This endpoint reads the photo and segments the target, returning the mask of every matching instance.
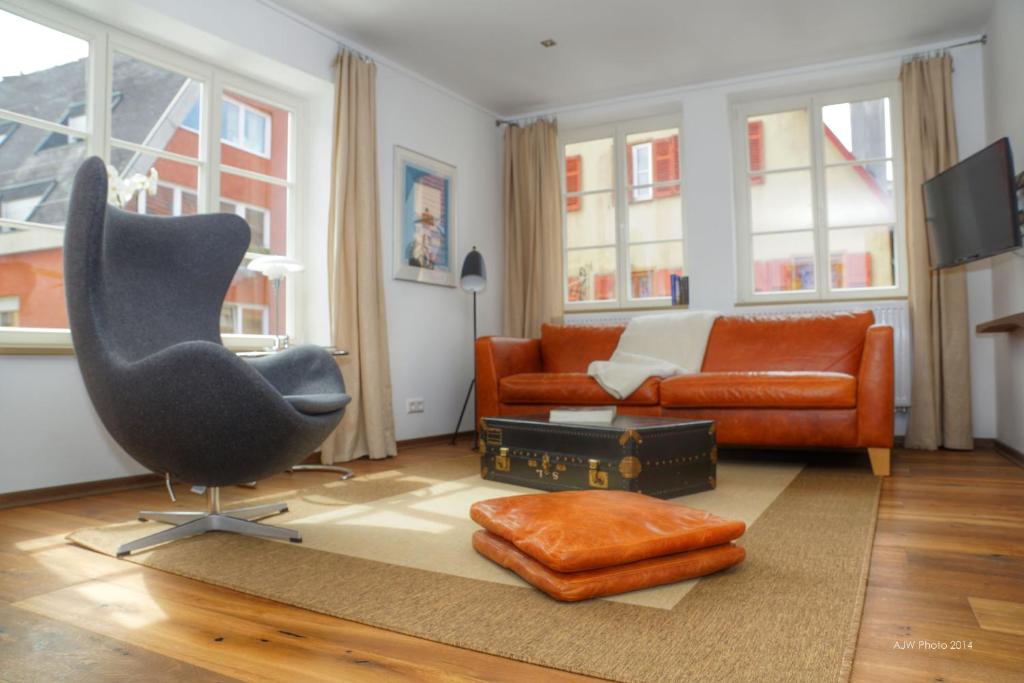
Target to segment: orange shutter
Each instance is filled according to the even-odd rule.
[[[567,193],[577,192],[581,191],[581,183],[582,159],[580,155],[565,157],[566,189]],[[567,197],[566,204],[567,211],[572,212],[577,211],[581,209],[581,196]]]
[[[764,169],[764,138],[763,121],[748,121],[748,139],[749,167],[750,171],[759,171]],[[764,176],[750,176],[749,183],[759,185],[764,183]]]
[[[659,183],[679,180],[679,162],[678,135],[655,140],[652,145],[654,182]],[[679,185],[654,188],[653,197],[658,198],[676,195],[679,193]]]

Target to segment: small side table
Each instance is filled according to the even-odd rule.
[[[356,474],[351,470],[344,467],[334,465],[314,464],[302,464],[294,466],[288,470],[288,474],[297,471],[321,471],[334,472],[339,474],[341,480],[347,480],[353,478]],[[238,352],[237,355],[246,358],[256,358],[268,356],[279,352],[285,349],[270,349],[255,351]],[[333,356],[338,357],[349,356],[349,351],[330,346],[325,346],[324,349]]]

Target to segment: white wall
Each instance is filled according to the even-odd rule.
[[[378,72],[378,142],[382,241],[397,433],[399,440],[451,431],[472,375],[472,298],[460,290],[395,281],[391,278],[392,158],[395,143],[458,166],[456,205],[459,236],[457,266],[474,243],[486,255],[490,286],[479,298],[481,334],[498,332],[501,316],[500,138],[492,115],[393,65],[382,63]],[[305,149],[301,177],[305,189],[295,244],[296,255],[308,264],[299,300],[291,302],[299,314],[299,340],[326,344],[329,340],[325,244],[333,99],[333,65],[338,42],[263,4],[244,0],[62,0],[61,4],[115,26],[293,92],[308,101],[299,143]],[[109,438],[90,405],[73,356],[0,356],[0,493],[131,475],[146,472]],[[425,398],[424,414],[405,415],[406,397]],[[472,425],[472,412],[462,429]]]
[[[916,48],[903,54],[882,55],[685,88],[675,91],[557,110],[561,130],[589,126],[608,121],[674,111],[681,117],[687,261],[691,282],[691,305],[696,308],[750,312],[750,307],[737,308],[732,149],[730,121],[732,102],[763,97],[767,98],[817,90],[897,79],[903,57],[920,49]],[[960,150],[965,155],[985,146],[985,115],[983,91],[982,46],[974,45],[955,49],[954,94]],[[994,378],[994,341],[971,334],[971,353],[973,420],[975,437],[992,437],[996,434]],[[991,275],[988,265],[973,265],[968,276],[970,328],[991,316]],[[897,420],[897,433],[903,433],[903,420]]]
[[[1008,136],[1016,158],[1016,171],[1024,170],[1024,75],[1020,41],[1024,31],[1024,4],[1018,0],[997,0],[987,32],[989,38],[985,58],[985,87],[989,142]],[[1013,334],[994,335],[998,420],[998,440],[1019,451],[1024,451],[1024,331]],[[991,260],[992,309],[990,319],[1024,312],[1024,249],[1015,253],[1003,255]]]

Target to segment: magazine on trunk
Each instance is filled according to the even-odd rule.
[[[567,424],[612,424],[616,415],[616,406],[602,406],[601,407],[575,408],[559,408],[550,410],[549,422]]]

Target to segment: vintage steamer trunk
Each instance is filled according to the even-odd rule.
[[[612,424],[551,424],[546,414],[525,416],[485,418],[481,420],[481,439],[484,449],[481,458],[481,476],[487,479],[545,490],[606,489],[632,491],[662,498],[669,498],[715,488],[717,455],[714,421],[647,417],[617,416]]]

